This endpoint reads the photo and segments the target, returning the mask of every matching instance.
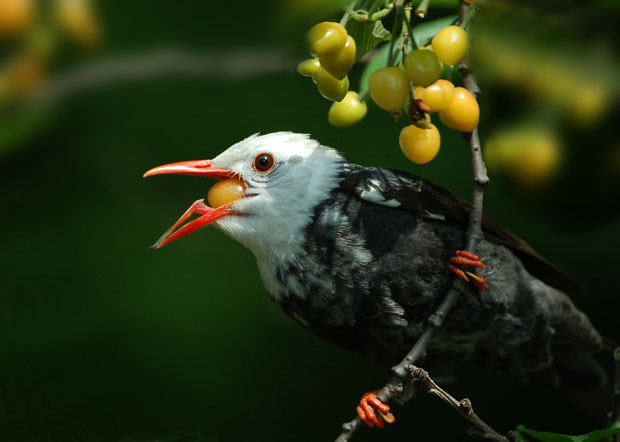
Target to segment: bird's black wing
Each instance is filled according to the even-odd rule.
[[[344,167],[343,179],[340,186],[342,190],[368,202],[410,212],[451,224],[464,231],[467,229],[471,205],[439,186],[421,178],[405,172],[371,167],[367,168],[352,164],[346,163]],[[571,295],[586,293],[586,289],[582,284],[540,256],[531,246],[497,222],[483,214],[482,227],[485,239],[493,243],[505,246],[518,256],[529,273],[551,286]]]

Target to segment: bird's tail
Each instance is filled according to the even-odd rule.
[[[614,402],[619,399],[614,396],[614,392],[619,390],[618,368],[615,366],[620,363],[614,357],[615,344],[609,341],[600,352],[593,355],[582,354],[560,355],[555,356],[551,376],[547,373],[546,379],[540,379],[549,384],[550,380],[560,392],[592,418],[598,426],[604,427],[609,423],[610,415],[615,414],[614,409],[618,406]],[[612,416],[613,420],[618,417]]]

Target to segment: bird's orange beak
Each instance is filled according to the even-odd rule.
[[[152,247],[159,248],[176,240],[206,225],[224,217],[237,214],[235,211],[230,209],[231,203],[225,204],[216,208],[212,208],[204,203],[204,198],[194,202],[185,212],[158,240]],[[211,160],[197,160],[172,163],[153,168],[144,173],[143,177],[164,174],[181,174],[194,176],[209,177],[220,179],[230,178],[234,175],[233,171],[226,169],[214,167]],[[203,214],[199,217],[182,225],[182,223],[195,213]]]
[[[186,161],[171,163],[153,168],[144,173],[143,177],[148,177],[153,175],[168,174],[181,174],[194,176],[211,177],[221,179],[231,178],[234,174],[231,170],[214,167],[212,160],[196,160],[192,161]]]

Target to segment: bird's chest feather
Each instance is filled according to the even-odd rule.
[[[258,262],[262,277],[268,290],[284,311],[297,321],[317,333],[343,346],[377,358],[386,351],[385,342],[393,342],[395,354],[420,334],[423,323],[447,289],[447,265],[450,254],[462,243],[462,235],[452,228],[392,209],[363,202],[340,199],[337,196],[316,208],[312,222],[303,231],[303,242],[295,258],[288,262]]]

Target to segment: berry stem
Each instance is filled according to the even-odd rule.
[[[344,10],[348,16],[346,22],[343,17],[344,23],[340,22],[344,26],[349,17],[359,22],[376,21],[381,19],[391,13],[394,8],[394,3],[383,0],[376,0],[372,5],[368,11],[364,10],[356,10],[357,7],[361,6],[361,2],[358,0],[354,0],[352,3],[344,7]],[[380,9],[383,4],[384,8]]]
[[[381,7],[381,6],[384,2],[384,0],[374,0],[371,5],[368,9],[368,12],[369,16],[378,11]]]
[[[386,16],[393,10],[395,5],[393,1],[387,0],[376,0],[369,9],[368,13],[369,17],[369,20],[375,21],[380,19]],[[380,7],[383,6],[383,8]]]
[[[463,17],[459,17],[458,21],[457,19],[457,24],[461,27],[466,30],[468,30],[470,22],[471,22],[472,18],[476,15],[477,11],[475,7],[469,6],[469,8],[465,13]]]
[[[402,8],[403,0],[396,0],[396,4],[395,19],[392,27],[390,45],[388,62],[387,66],[394,66],[396,61],[396,55],[394,50],[394,46],[397,39],[401,30],[401,25],[403,17],[403,10]]]
[[[394,4],[391,4],[391,6],[383,9],[376,12],[370,16],[370,20],[374,21],[379,20],[384,17],[391,13],[394,7]]]
[[[406,33],[410,38],[409,42],[412,46],[412,49],[417,49],[417,45],[413,37],[414,33],[410,23],[411,19],[411,4],[403,6],[399,6],[404,17],[402,31],[404,36]],[[404,45],[403,50],[406,51],[407,43],[406,41],[402,44]]]
[[[402,45],[402,60],[405,60],[407,55],[407,51],[410,35],[413,42],[412,31],[409,21],[410,21],[411,8],[410,5],[407,9],[400,7],[404,16],[404,22],[402,28],[402,34],[403,38]],[[410,80],[409,82],[409,92],[408,90],[410,105],[407,114],[412,124],[415,124],[413,116],[415,107],[414,99],[413,86]]]
[[[426,16],[430,2],[430,0],[422,0],[416,9],[415,12],[418,17],[423,18]]]
[[[352,0],[348,5],[343,7],[344,13],[339,23],[344,27],[346,27],[348,22],[351,17],[357,21],[361,21],[353,16],[357,15],[356,9],[364,3],[364,0]]]

